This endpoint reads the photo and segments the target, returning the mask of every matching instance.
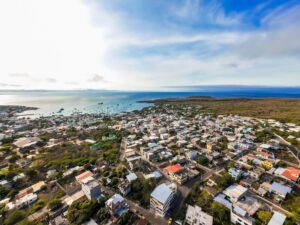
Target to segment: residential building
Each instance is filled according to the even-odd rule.
[[[100,185],[93,177],[88,177],[84,179],[81,182],[82,191],[84,192],[87,198],[91,200],[93,198],[97,199],[98,198],[101,196],[101,192]]]
[[[77,182],[81,184],[83,180],[89,177],[93,177],[95,175],[90,171],[88,170],[84,172],[79,175],[78,174],[75,178]]]
[[[230,168],[228,171],[228,172],[235,180],[239,180],[242,176],[243,175],[243,171],[235,168]]]
[[[181,184],[185,183],[188,179],[188,175],[186,169],[179,164],[175,164],[167,167],[163,169],[163,173],[167,174],[171,179],[179,184]]]
[[[273,182],[269,190],[269,192],[276,194],[278,197],[278,201],[283,200],[285,199],[287,194],[291,192],[292,190],[291,188],[285,185],[281,184],[277,182]]]
[[[240,198],[244,196],[248,189],[242,186],[237,184],[233,184],[223,191],[223,192],[229,199],[232,203],[233,203],[237,202]]]
[[[125,196],[129,194],[131,190],[131,186],[130,183],[126,182],[124,182],[120,184],[119,183],[118,187],[123,196]]]
[[[150,204],[150,208],[154,211],[155,215],[163,217],[166,216],[166,215],[171,207],[174,200],[175,199],[176,189],[177,188],[175,184],[172,184],[168,185],[164,183],[162,183],[154,189],[155,190],[151,193]]]
[[[195,205],[194,207],[190,205],[189,205],[187,209],[185,220],[185,222],[189,225],[213,225],[213,217],[206,213],[202,211],[202,210],[199,206]]]
[[[107,200],[105,204],[106,204],[106,208],[108,209],[111,214],[112,215],[117,216],[121,216],[124,212],[128,211],[128,209],[125,204],[124,199],[121,195],[117,194],[114,194],[111,198]]]

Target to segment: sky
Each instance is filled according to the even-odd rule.
[[[0,0],[0,89],[95,89],[118,90],[173,90],[179,87],[185,87],[207,85],[256,85],[279,86],[300,86],[300,0],[130,0]]]

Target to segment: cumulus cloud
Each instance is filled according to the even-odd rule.
[[[145,1],[135,0],[129,1],[119,0],[113,1],[81,0],[48,1],[29,0],[25,2],[21,0],[0,1],[0,26],[2,30],[0,45],[1,77],[7,84],[15,83],[31,89],[42,88],[70,89],[75,87],[85,88],[143,90],[159,90],[161,86],[184,84],[224,84],[237,83],[241,84],[265,82],[272,85],[285,84],[293,80],[299,83],[299,37],[299,4],[293,3],[282,4],[271,9],[272,1],[258,5],[251,12],[239,11],[228,12],[219,0]],[[260,18],[255,18],[256,24],[252,25],[247,16],[258,14]],[[17,70],[24,71],[30,75],[12,75]],[[279,78],[283,74],[291,79]],[[93,73],[101,70],[101,74]]]

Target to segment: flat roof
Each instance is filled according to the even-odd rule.
[[[231,198],[231,197],[236,198],[238,198],[244,194],[248,189],[242,186],[237,184],[234,184],[230,186],[223,191],[224,194]]]
[[[161,184],[155,188],[153,192],[151,193],[151,197],[155,198],[157,200],[163,204],[167,201],[169,197],[172,193],[172,191],[167,185],[163,183],[164,184]]]

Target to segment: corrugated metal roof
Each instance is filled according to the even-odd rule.
[[[271,219],[268,224],[269,225],[283,225],[286,218],[286,216],[278,212],[274,212],[274,213]]]
[[[292,189],[291,188],[276,182],[273,182],[270,188],[271,191],[275,191],[277,193],[285,196],[286,194],[291,192]]]

